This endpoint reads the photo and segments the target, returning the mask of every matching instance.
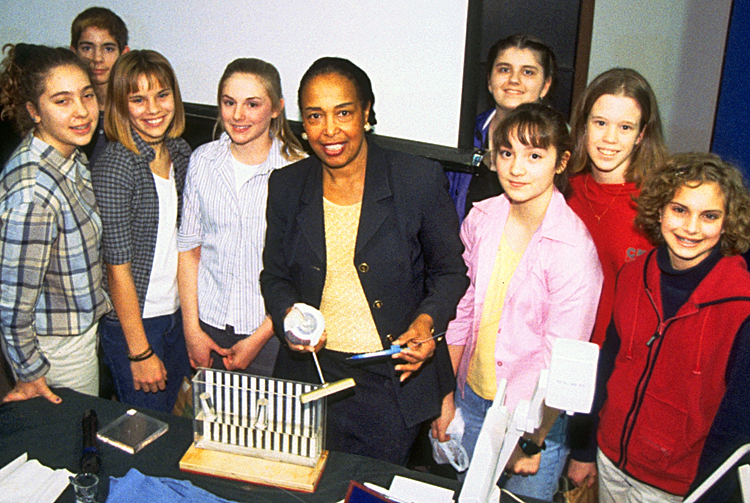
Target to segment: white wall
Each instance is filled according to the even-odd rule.
[[[377,132],[384,135],[450,146],[457,146],[468,0],[258,0],[147,0],[58,1],[42,0],[5,0],[0,3],[0,43],[26,42],[54,45],[70,45],[70,23],[77,13],[92,5],[103,5],[118,13],[129,26],[131,48],[150,48],[163,53],[175,67],[185,102],[215,104],[216,86],[226,64],[238,57],[257,57],[273,63],[280,70],[289,119],[299,119],[296,96],[299,79],[309,65],[320,56],[340,56],[349,58],[365,70],[373,81],[378,121]]]
[[[280,69],[289,118],[298,119],[296,91],[300,76],[313,60],[324,55],[347,56],[367,71],[373,81],[380,134],[450,146],[457,146],[466,22],[468,0],[224,0],[215,3],[209,0],[108,0],[100,3],[119,13],[130,27],[132,48],[152,48],[161,52],[174,64],[186,101],[214,104],[217,81],[226,63],[239,56],[253,56],[268,60]],[[614,66],[629,66],[641,72],[654,87],[660,106],[667,143],[672,151],[709,150],[731,0],[596,0],[589,79]],[[91,5],[91,1],[7,0],[0,2],[0,43],[21,41],[57,45],[69,45],[69,26],[76,14]]]
[[[730,0],[596,0],[589,70],[589,81],[602,72],[614,66],[631,67],[643,74],[653,87],[659,104],[667,144],[671,151],[709,151],[731,4]]]

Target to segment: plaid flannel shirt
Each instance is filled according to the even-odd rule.
[[[49,361],[38,348],[37,335],[78,336],[90,329],[111,307],[102,285],[102,266],[100,256],[101,225],[88,172],[84,167],[85,157],[76,152],[69,160],[51,146],[29,134],[23,141],[3,169],[0,180],[0,326],[8,358],[19,379],[28,382],[42,377],[49,370]]]

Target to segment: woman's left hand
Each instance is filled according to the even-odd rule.
[[[404,360],[408,363],[396,365],[394,370],[402,372],[399,380],[403,382],[415,372],[420,369],[424,362],[432,356],[435,350],[436,344],[434,339],[431,339],[432,335],[433,323],[431,316],[424,314],[420,314],[412,323],[407,331],[398,338],[393,344],[401,345],[404,349],[399,353],[392,356],[393,359],[399,359]]]

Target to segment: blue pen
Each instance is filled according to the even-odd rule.
[[[374,352],[355,355],[347,358],[350,361],[356,361],[389,356],[400,353],[405,348],[402,345],[392,344],[390,348]],[[418,345],[433,339],[438,339],[446,333],[442,332],[427,339],[419,341],[414,341],[413,344]]]

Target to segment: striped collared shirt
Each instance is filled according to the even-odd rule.
[[[35,337],[48,335],[63,336],[77,336],[87,331],[111,306],[102,286],[102,266],[99,251],[101,236],[101,225],[88,172],[82,161],[85,157],[76,152],[69,160],[51,146],[29,134],[2,170],[0,185],[0,280],[0,329],[7,345],[7,353],[14,370],[22,381],[31,381],[45,375],[49,368],[49,361],[39,350]]]
[[[265,214],[268,191],[267,183],[272,171],[290,163],[280,153],[281,142],[275,139],[266,160],[237,192],[228,134],[223,133],[220,139],[200,147],[193,154],[190,161],[183,199],[182,221],[178,235],[178,250],[182,252],[201,247],[198,281],[198,304],[200,320],[221,330],[230,323],[237,334],[252,334],[262,322],[266,314],[259,281],[266,228]]]

